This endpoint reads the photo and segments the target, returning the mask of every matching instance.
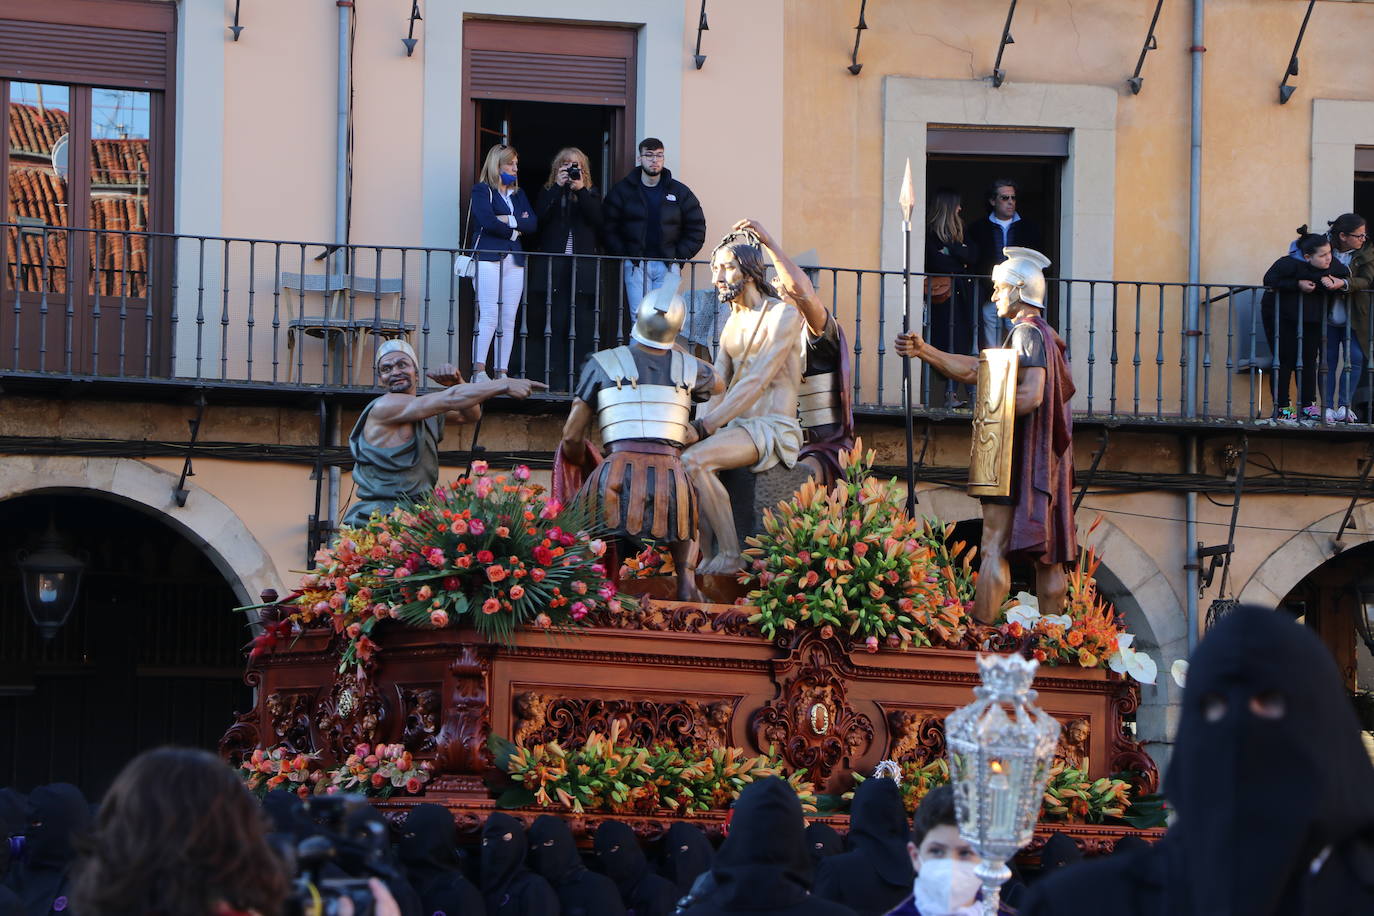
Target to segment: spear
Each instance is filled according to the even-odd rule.
[[[903,291],[904,301],[902,325],[903,334],[910,333],[911,301],[911,215],[915,200],[911,174],[911,165],[909,157],[906,162],[904,177],[899,197],[899,203],[903,216],[902,227],[904,238],[904,262]],[[906,510],[909,517],[913,516],[916,503],[915,482],[914,434],[912,408],[912,372],[910,359],[903,359],[903,411],[905,422],[907,476],[907,493]]]

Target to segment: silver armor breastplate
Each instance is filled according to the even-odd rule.
[[[842,423],[842,404],[839,390],[840,378],[838,372],[830,372],[803,377],[798,396],[798,415],[800,424],[804,429],[833,424]]]
[[[686,430],[690,416],[692,379],[687,378],[689,367],[695,375],[695,360],[676,350],[670,351],[670,385],[640,384],[638,370],[628,346],[594,353],[593,357],[615,384],[598,392],[597,425],[604,444],[629,439],[661,439],[680,444],[686,441]]]

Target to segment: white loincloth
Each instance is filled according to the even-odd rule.
[[[770,415],[759,417],[737,417],[726,424],[725,429],[743,429],[750,437],[760,456],[758,462],[750,469],[755,473],[761,473],[781,463],[789,469],[796,464],[803,441],[802,429],[796,417]]]

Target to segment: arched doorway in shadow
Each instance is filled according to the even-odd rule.
[[[31,493],[0,501],[0,736],[0,783],[25,788],[59,779],[77,784],[94,800],[119,770],[138,751],[168,743],[213,749],[227,722],[251,704],[251,691],[243,682],[242,645],[249,639],[243,615],[234,614],[235,591],[199,547],[151,513],[140,511],[94,490]],[[51,521],[70,550],[88,560],[73,613],[56,637],[44,641],[27,613],[17,561],[18,551],[34,548]]]

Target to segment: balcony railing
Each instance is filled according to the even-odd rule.
[[[491,278],[481,273],[471,281],[454,276],[454,249],[310,243],[259,239],[84,230],[0,223],[5,240],[0,269],[0,375],[130,380],[338,392],[371,389],[375,348],[390,337],[405,337],[417,348],[424,373],[448,361],[469,369],[476,332],[476,291],[484,296]],[[1261,309],[1262,288],[1249,285],[1052,279],[1048,299],[1049,319],[1067,343],[1077,391],[1073,404],[1079,416],[1128,423],[1211,424],[1269,423],[1274,410],[1273,346],[1295,352],[1294,378],[1307,378],[1321,407],[1327,388],[1355,390],[1354,409],[1364,421],[1374,414],[1370,393],[1374,367],[1349,368],[1349,345],[1337,348],[1319,296],[1304,296],[1299,307],[1316,321],[1283,322],[1276,306]],[[623,264],[620,258],[530,254],[525,270],[511,342],[511,372],[545,381],[552,395],[567,395],[586,354],[626,341],[631,323]],[[902,408],[902,360],[892,348],[903,323],[904,279],[900,271],[823,268],[813,271],[815,288],[843,327],[851,352],[853,403],[862,413],[899,414]],[[974,349],[984,291],[975,277],[955,277],[950,304],[931,303],[926,275],[911,275],[911,325],[936,342]],[[711,359],[728,310],[718,302],[706,261],[678,265],[689,315],[682,339],[698,355]],[[913,404],[918,412],[937,416],[967,413],[967,392],[919,364],[913,366]],[[1374,352],[1373,339],[1360,342],[1362,353]],[[1186,316],[1195,309],[1197,327],[1186,327]]]

